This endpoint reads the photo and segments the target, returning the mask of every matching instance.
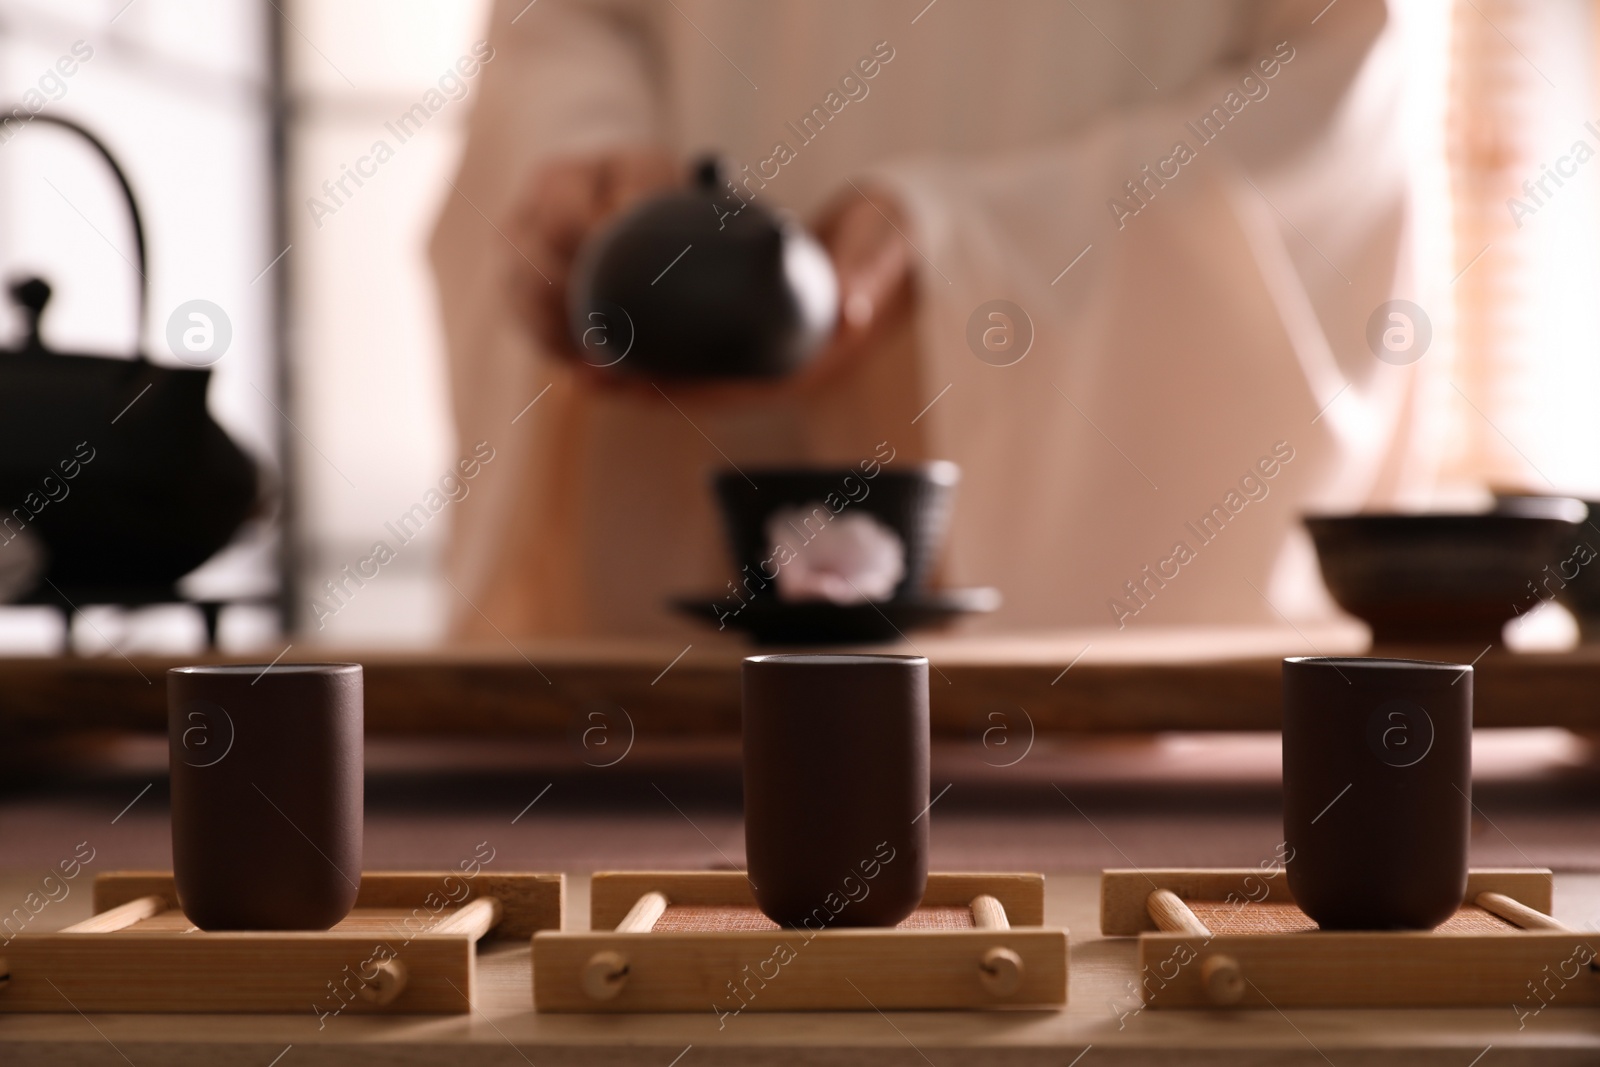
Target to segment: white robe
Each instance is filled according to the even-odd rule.
[[[989,625],[1004,628],[1270,621],[1305,604],[1316,574],[1297,522],[1300,511],[1380,504],[1427,480],[1413,408],[1430,361],[1399,367],[1376,360],[1365,337],[1373,309],[1397,295],[1429,303],[1407,251],[1414,198],[1402,128],[1404,55],[1395,17],[1382,0],[1145,0],[1138,2],[835,0],[760,5],[731,0],[510,0],[494,7],[486,67],[462,165],[432,244],[451,359],[457,429],[464,446],[487,439],[503,458],[456,516],[450,576],[469,602],[458,604],[457,632],[540,636],[695,632],[663,606],[673,593],[716,594],[732,574],[708,487],[709,471],[782,462],[855,463],[888,440],[902,464],[926,456],[955,460],[964,472],[940,580],[946,585],[997,585],[1006,603]],[[546,159],[643,141],[663,143],[686,158],[711,147],[768,176],[778,141],[792,150],[757,196],[805,215],[851,180],[887,185],[907,206],[917,277],[913,328],[823,395],[740,409],[598,394],[578,384],[516,325],[505,298],[513,251],[500,230],[531,173]],[[1035,336],[1026,358],[1002,368],[976,358],[967,331],[977,306],[999,297],[1025,309]],[[799,121],[817,106],[829,110],[828,124],[807,142]],[[890,57],[866,80],[857,65],[875,51]]]

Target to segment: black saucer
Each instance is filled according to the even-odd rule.
[[[749,633],[758,644],[799,645],[873,643],[892,641],[911,631],[949,624],[962,616],[994,612],[1002,602],[999,591],[989,586],[927,592],[885,602],[840,605],[825,601],[790,602],[779,600],[772,591],[747,599],[742,609],[731,594],[712,594],[699,597],[675,597],[669,602],[676,610],[727,629],[737,629]]]

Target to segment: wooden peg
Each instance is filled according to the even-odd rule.
[[[1214,935],[1178,895],[1167,889],[1157,889],[1147,896],[1146,907],[1151,919],[1159,929],[1165,932],[1186,934],[1191,936],[1209,939]]]
[[[1236,1004],[1243,998],[1246,982],[1239,964],[1233,957],[1223,954],[1214,954],[1206,957],[1201,964],[1200,977],[1208,999],[1217,1006],[1228,1006]]]
[[[166,911],[167,905],[165,899],[159,896],[151,895],[137,898],[64,928],[61,933],[103,933],[121,930]]]
[[[408,979],[408,968],[399,958],[390,958],[375,964],[376,977],[366,980],[356,993],[363,1001],[380,1006],[385,1006],[393,1002],[405,989]]]
[[[973,899],[970,904],[974,925],[976,929],[1007,930],[1011,928],[1004,907],[998,899],[991,895],[981,894]]]
[[[643,933],[650,932],[667,908],[669,902],[662,892],[652,891],[642,895],[615,929],[616,933]]]
[[[1497,892],[1486,891],[1477,895],[1474,901],[1476,905],[1525,930],[1569,931],[1568,927],[1559,921],[1508,896]]]
[[[979,966],[979,979],[984,988],[997,997],[1010,996],[1020,988],[1024,977],[1024,962],[1018,953],[1008,947],[996,946],[990,948],[984,953]]]
[[[630,968],[629,959],[623,954],[613,950],[603,950],[592,955],[581,972],[580,983],[586,995],[594,1000],[601,1001],[616,998],[626,984]],[[649,933],[666,909],[669,901],[662,892],[652,891],[641,895],[615,929],[615,933]]]
[[[435,934],[467,934],[475,941],[481,938],[498,923],[502,914],[502,905],[496,897],[484,896],[472,900],[452,913],[444,917],[427,932]]]
[[[1022,986],[1025,965],[1020,955],[1012,949],[1002,946],[992,946],[984,952],[979,964],[979,979],[984,988],[993,995],[999,997],[1010,996]],[[975,928],[983,930],[1004,931],[1010,929],[1010,923],[1003,904],[993,895],[980,894],[969,902]]]
[[[580,983],[586,995],[596,1001],[612,1000],[621,992],[626,983],[629,972],[628,960],[623,954],[610,950],[604,950],[593,954],[582,970]]]

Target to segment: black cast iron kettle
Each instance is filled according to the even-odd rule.
[[[817,353],[833,333],[838,311],[838,282],[824,249],[800,226],[785,215],[736,194],[717,158],[706,158],[696,165],[690,187],[648,199],[594,236],[579,250],[567,309],[574,343],[584,362],[650,378],[675,379],[773,378],[795,372]]]
[[[225,545],[250,513],[257,499],[258,477],[255,465],[212,418],[206,406],[210,369],[156,366],[138,352],[131,358],[59,353],[46,348],[38,327],[50,295],[50,285],[35,277],[10,286],[26,318],[26,334],[17,349],[0,349],[0,554],[42,555],[42,566],[7,591],[6,598],[56,603],[140,603],[174,598],[173,583]],[[139,312],[140,337],[149,311],[145,241],[136,201],[123,173],[100,140],[72,121],[37,113],[31,120],[63,127],[86,139],[106,161],[122,189],[132,220],[140,279]]]

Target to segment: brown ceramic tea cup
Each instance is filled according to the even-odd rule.
[[[916,909],[926,888],[929,811],[928,661],[921,656],[839,655],[768,655],[745,658],[742,671],[745,836],[749,875],[755,899],[764,913],[781,925],[814,931],[834,927],[894,926]]]
[[[1466,890],[1471,801],[1472,667],[1455,664],[1400,659],[1303,657],[1286,659],[1283,665],[1283,786],[1287,882],[1298,906],[1324,929],[1433,929],[1460,907]]]
[[[355,902],[360,880],[363,824],[363,673],[358,663],[184,666],[168,671],[169,734],[173,863],[180,908],[202,930],[325,930],[343,919]]]

